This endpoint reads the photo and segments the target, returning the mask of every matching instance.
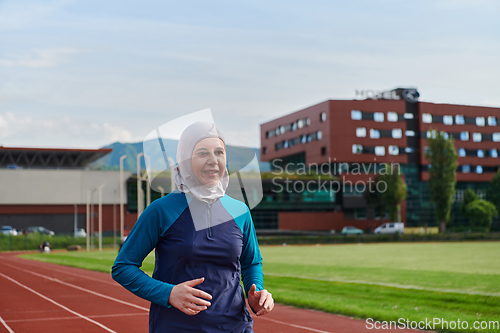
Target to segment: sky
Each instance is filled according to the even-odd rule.
[[[400,87],[417,87],[424,102],[477,105],[500,107],[500,2],[495,0],[438,0],[406,1],[392,0],[342,1],[147,1],[112,0],[104,1],[49,1],[0,1],[0,146],[18,147],[97,148],[116,142],[140,142],[153,130],[174,119],[208,108],[230,144],[260,147],[260,124],[329,99],[354,99],[356,90],[368,89],[382,91]]]

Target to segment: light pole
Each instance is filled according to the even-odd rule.
[[[90,238],[89,240],[90,234],[90,207],[91,197],[92,193],[96,190],[95,187],[91,186],[92,187],[88,187],[87,192],[86,214],[86,243],[87,251],[90,251]]]
[[[116,195],[116,189],[114,189],[113,192],[113,248],[116,248],[116,228],[116,199],[115,201]]]
[[[102,189],[107,185],[105,184],[101,184],[99,187],[99,204],[98,202],[99,208],[99,251],[102,251]]]
[[[141,152],[137,154],[137,205],[137,217],[138,219],[143,210],[143,203],[142,184],[142,180],[140,172],[141,170],[140,157],[144,155],[144,154],[145,153]]]
[[[175,168],[175,162],[172,157],[169,156],[168,159],[169,165],[170,163],[171,181],[171,192],[173,192],[176,190],[175,179],[174,166]]]
[[[123,154],[120,158],[120,240],[123,240],[124,236],[124,189],[123,162],[127,155]]]

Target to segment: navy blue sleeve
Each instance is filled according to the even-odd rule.
[[[262,259],[252,218],[247,207],[247,213],[239,218],[244,219],[243,230],[243,247],[240,260],[242,269],[242,279],[246,294],[247,296],[252,284],[255,284],[257,291],[264,289],[263,273],[262,266]]]
[[[116,259],[112,268],[112,278],[119,283],[132,293],[151,302],[168,307],[172,306],[168,302],[171,290],[175,286],[152,278],[143,272],[140,268],[144,259],[156,246],[165,231],[165,221],[161,220],[167,218],[162,212],[159,199],[150,204],[139,217],[132,230],[123,245]]]

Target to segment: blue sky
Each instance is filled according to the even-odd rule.
[[[261,123],[328,99],[354,99],[356,89],[388,90],[400,86],[417,86],[424,102],[500,106],[500,2],[492,0],[401,1],[389,0],[354,1],[73,1],[0,1],[0,145],[9,146],[96,148],[116,141],[139,142],[152,130],[168,121],[195,111],[211,108],[216,122],[222,126],[229,143],[258,147]]]

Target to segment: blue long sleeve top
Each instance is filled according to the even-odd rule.
[[[112,268],[112,278],[136,295],[151,302],[149,324],[149,332],[252,332],[253,321],[247,309],[240,283],[241,275],[246,294],[254,283],[257,290],[263,290],[262,260],[251,215],[246,205],[226,195],[211,204],[199,201],[191,196],[176,191],[151,203],[140,216],[123,245]],[[211,306],[195,315],[188,315],[174,307],[168,302],[171,290],[177,284],[204,276],[204,282],[194,287],[212,295]],[[155,268],[151,278],[140,269],[144,258],[155,248]]]

